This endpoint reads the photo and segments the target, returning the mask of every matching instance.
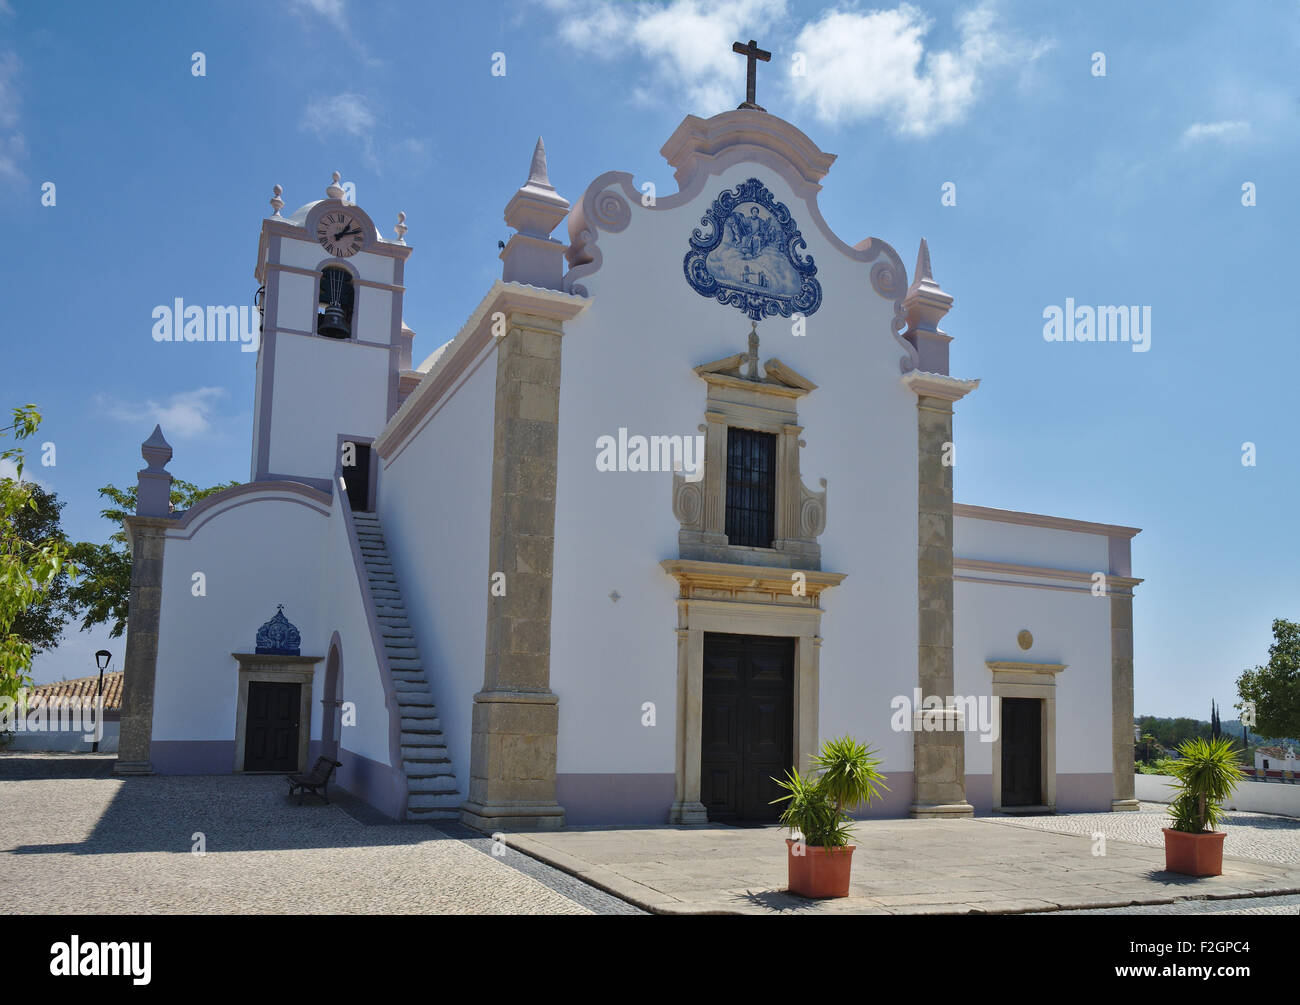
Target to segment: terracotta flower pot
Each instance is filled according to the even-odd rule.
[[[1194,876],[1216,876],[1222,873],[1223,844],[1225,836],[1224,832],[1191,833],[1165,828],[1163,832],[1165,837],[1166,867],[1167,871]]]
[[[787,838],[788,856],[788,891],[809,898],[818,899],[848,897],[852,855],[855,845],[847,845],[837,848],[806,845]],[[796,854],[796,845],[802,853]]]

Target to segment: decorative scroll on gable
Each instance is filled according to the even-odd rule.
[[[680,558],[796,569],[820,570],[820,546],[817,540],[826,527],[826,479],[820,479],[821,491],[811,491],[802,481],[799,462],[800,449],[805,445],[797,414],[797,400],[816,389],[816,385],[776,358],[766,361],[759,373],[757,325],[750,324],[749,351],[697,366],[694,371],[708,384],[706,423],[698,427],[705,435],[704,465],[689,476],[674,473],[672,507],[679,524]],[[775,531],[771,548],[732,545],[726,534],[727,437],[730,426],[776,434]]]

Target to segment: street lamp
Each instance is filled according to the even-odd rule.
[[[95,658],[99,671],[97,690],[97,702],[102,703],[103,683],[103,674],[111,659],[112,655],[110,651],[102,649],[95,653]],[[102,731],[102,704],[100,704],[97,714],[100,716],[98,729]],[[99,749],[99,742],[97,738],[93,744],[92,751],[97,753]]]

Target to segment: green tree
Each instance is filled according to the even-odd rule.
[[[69,566],[65,565],[52,580],[43,586],[31,604],[14,618],[10,631],[31,646],[33,655],[57,646],[65,625],[78,612],[69,595],[71,580]],[[13,517],[10,527],[20,540],[28,542],[54,542],[67,547],[68,542],[60,524],[61,513],[65,505],[55,494],[34,483],[27,483],[30,492],[29,505],[22,507]]]
[[[35,500],[35,484],[22,479],[25,456],[24,448],[14,445],[0,451],[0,459],[12,463],[16,476],[0,478],[0,697],[16,698],[20,689],[28,685],[33,646],[14,629],[17,619],[39,600],[42,594],[67,566],[69,547],[65,541],[53,538],[29,540],[19,531],[20,521],[27,518],[26,510],[37,510],[39,505]],[[40,426],[41,416],[35,404],[12,408],[12,424],[0,428],[0,439],[11,436],[15,442],[30,438]]]
[[[1254,702],[1256,719],[1251,731],[1265,737],[1283,737],[1300,735],[1300,623],[1279,618],[1272,622],[1274,641],[1269,650],[1269,659],[1267,664],[1243,671],[1237,682],[1238,695],[1242,701],[1237,708],[1248,702]]]
[[[69,591],[71,600],[82,614],[82,631],[102,623],[111,625],[110,637],[117,638],[125,632],[128,620],[131,571],[131,558],[124,519],[136,512],[137,487],[120,489],[110,484],[99,490],[99,495],[110,503],[100,514],[117,527],[105,544],[82,542],[72,545],[72,557],[82,574]],[[176,478],[171,484],[170,503],[173,510],[189,509],[207,496],[239,484],[233,481],[205,488]]]

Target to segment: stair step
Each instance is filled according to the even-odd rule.
[[[441,776],[414,777],[408,778],[408,794],[413,795],[458,795],[457,785],[455,775],[439,775]]]
[[[440,742],[431,742],[424,746],[408,744],[404,739],[401,751],[404,762],[421,763],[444,763],[451,765],[445,746]]]
[[[441,820],[456,821],[460,819],[460,809],[443,809],[423,810],[408,808],[405,819],[409,822],[427,823]]]
[[[427,682],[424,674],[422,670],[412,669],[397,669],[391,671],[391,675],[394,680],[407,682],[412,681]]]
[[[428,695],[427,686],[427,681],[421,678],[394,678],[394,690],[401,695],[411,694]],[[430,694],[428,700],[433,701]]]
[[[449,760],[443,761],[415,761],[404,758],[403,763],[404,770],[409,778],[440,776],[444,775],[454,779],[454,774]]]
[[[435,710],[431,710],[434,714],[427,716],[407,714],[418,710],[403,707],[401,713],[400,726],[403,736],[410,734],[436,734],[441,735],[441,724]]]
[[[399,742],[403,747],[424,745],[440,747],[445,750],[445,739],[440,729],[425,730],[417,727],[420,731],[412,731],[407,728],[407,720],[403,719]]]
[[[424,809],[430,810],[443,809],[458,809],[461,799],[459,793],[455,792],[447,793],[413,793],[409,795],[407,805],[408,811]]]
[[[405,691],[396,693],[397,703],[403,720],[410,719],[422,720],[426,721],[439,718],[436,706],[431,695],[427,693]]]

